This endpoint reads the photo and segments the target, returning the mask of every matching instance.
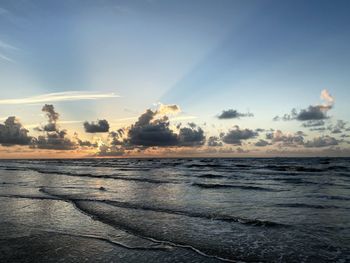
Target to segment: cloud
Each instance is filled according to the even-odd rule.
[[[311,105],[306,109],[304,109],[299,112],[296,116],[296,119],[300,121],[306,121],[323,120],[328,118],[327,113],[328,110],[331,109],[330,107],[321,105],[311,106]]]
[[[333,137],[331,137],[327,135],[328,136],[323,136],[317,137],[312,140],[308,141],[305,143],[305,147],[312,148],[314,147],[315,148],[325,147],[338,145],[339,143],[339,141]]]
[[[99,152],[96,154],[99,156],[106,156],[113,157],[122,156],[126,154],[126,152],[123,148],[119,148],[114,146],[107,147],[109,146],[103,145],[99,147]]]
[[[59,118],[59,114],[54,110],[54,106],[53,105],[45,104],[42,109],[43,112],[45,112],[48,119],[48,123],[42,127],[36,127],[35,129],[39,131],[44,131],[49,132],[56,131],[57,129],[57,122]]]
[[[199,118],[196,116],[190,116],[192,115],[188,116],[184,115],[185,116],[171,117],[168,119],[171,121],[178,121],[191,120]]]
[[[115,131],[110,132],[108,137],[110,138],[108,139],[112,139],[111,140],[110,144],[114,146],[118,145],[122,145],[124,144],[123,139],[124,134],[125,136],[125,129],[122,128]]]
[[[23,104],[45,103],[52,102],[66,101],[89,100],[93,100],[120,97],[112,93],[86,92],[88,91],[65,91],[67,92],[51,93],[41,95],[18,99],[4,99],[0,100],[0,105]]]
[[[223,142],[227,144],[240,145],[242,144],[242,140],[246,140],[254,138],[258,136],[258,132],[248,129],[240,129],[239,126],[234,126],[234,129],[233,129],[229,131],[225,134],[221,134],[221,136],[220,136]]]
[[[119,145],[125,147],[155,147],[178,146],[180,147],[185,146],[196,146],[203,145],[205,142],[204,130],[193,123],[188,124],[189,127],[181,127],[181,124],[175,128],[171,128],[169,118],[165,114],[179,113],[180,109],[177,105],[165,105],[161,104],[157,110],[153,110],[149,109],[139,117],[137,121],[129,127],[121,129],[115,132],[109,133],[110,145]]]
[[[326,125],[325,124],[325,121],[323,120],[310,120],[306,122],[301,125],[305,128],[315,127],[322,126]]]
[[[5,41],[0,40],[0,48],[10,50],[18,50],[18,48],[14,46],[4,42]],[[1,10],[0,13],[1,15]]]
[[[205,139],[204,132],[201,128],[196,126],[195,124],[189,123],[189,127],[185,127],[180,129],[178,136],[178,145],[181,146],[197,146],[202,145],[205,143]]]
[[[297,111],[296,109],[292,109],[291,113],[289,114],[284,114],[281,118],[280,116],[276,116],[272,119],[275,121],[281,121],[279,120],[288,121],[292,120],[307,121],[315,121],[328,119],[327,112],[331,109],[333,108],[334,103],[334,99],[329,93],[326,89],[321,92],[321,98],[324,102],[324,104],[320,105],[310,105],[308,108]]]
[[[326,128],[324,127],[321,127],[317,128],[311,128],[310,131],[326,131]]]
[[[231,119],[243,117],[250,117],[255,116],[251,113],[241,113],[236,110],[230,109],[226,110],[223,110],[221,114],[219,116],[218,114],[218,119]]]
[[[60,130],[58,127],[57,122],[59,119],[59,114],[55,110],[53,105],[49,104],[45,104],[42,109],[43,112],[45,112],[48,119],[48,123],[41,127],[38,127],[37,130],[43,132],[44,134],[37,137],[33,142],[32,146],[30,147],[43,149],[66,150],[71,150],[77,148],[77,144],[68,138],[66,137],[67,133],[66,130]]]
[[[247,153],[250,151],[248,150],[244,150],[243,148],[239,147],[236,149],[237,153]]]
[[[91,148],[91,147],[95,148],[99,146],[98,145],[96,142],[94,143],[90,141],[86,140],[81,140],[76,132],[74,134],[74,138],[78,145],[82,147],[86,147]]]
[[[28,136],[28,130],[24,128],[17,118],[13,116],[10,117],[9,117],[5,120],[4,124],[0,124],[0,144],[4,146],[21,145],[28,145],[32,142],[32,137]]]
[[[272,145],[273,144],[279,144],[279,146],[288,147],[294,147],[299,146],[304,144],[304,138],[305,134],[303,132],[299,131],[295,133],[284,133],[280,130],[277,130],[272,133],[270,133],[266,134],[266,139],[271,140]]]
[[[48,131],[46,135],[39,136],[35,141],[34,146],[40,149],[59,150],[72,150],[77,148],[77,145],[72,141],[68,138],[64,137],[68,134],[65,130],[60,130],[62,131],[49,132]]]
[[[208,146],[213,147],[219,147],[223,145],[222,142],[221,142],[219,137],[215,136],[212,136],[208,138]]]
[[[256,145],[254,146],[260,147],[264,147],[268,145],[270,145],[270,143],[268,141],[261,139],[253,145]]]
[[[332,95],[328,92],[329,91],[325,89],[323,90],[322,91],[320,97],[324,102],[325,100],[325,104],[329,106],[333,106],[333,105],[335,101],[333,96],[330,96]]]
[[[85,132],[90,133],[101,133],[108,132],[110,127],[108,121],[104,119],[102,120],[98,120],[97,123],[93,122],[90,123],[86,121],[83,125],[85,130]]]
[[[141,115],[136,123],[132,125],[128,132],[128,137],[127,142],[132,145],[149,146],[175,146],[178,142],[177,136],[169,127],[169,122],[166,116],[160,119],[153,120],[158,113],[148,109],[145,113]]]
[[[3,60],[4,61],[13,63],[14,61],[14,60],[5,55],[0,53],[0,60]]]
[[[336,124],[334,125],[332,125],[328,126],[328,130],[332,132],[331,133],[335,134],[339,133],[343,133],[341,132],[346,131],[346,127],[347,123],[345,121],[341,120],[337,120]]]
[[[177,114],[181,112],[181,110],[179,106],[175,104],[169,105],[163,104],[161,103],[160,102],[157,110],[156,113],[160,115]]]

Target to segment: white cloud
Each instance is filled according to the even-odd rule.
[[[112,93],[100,93],[96,92],[76,91],[65,91],[67,92],[52,93],[34,96],[25,98],[13,99],[0,99],[0,105],[21,104],[27,104],[44,103],[64,101],[90,100],[95,100],[100,99],[111,98],[120,97]]]
[[[325,101],[327,107],[328,106],[332,106],[334,103],[334,97],[327,91],[329,90],[324,89],[323,91],[322,89],[321,96],[320,94],[321,99]]]

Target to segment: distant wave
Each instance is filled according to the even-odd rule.
[[[341,196],[337,196],[321,195],[309,195],[306,197],[320,198],[322,199],[337,200],[349,201],[350,199],[350,197]]]
[[[223,178],[226,176],[222,175],[220,175],[208,173],[206,174],[202,174],[196,175],[196,177],[205,178]]]
[[[144,178],[132,177],[127,175],[123,176],[118,174],[103,175],[99,174],[100,175],[88,173],[74,173],[66,171],[43,170],[37,168],[33,168],[27,167],[29,168],[13,168],[7,169],[9,168],[1,169],[6,170],[13,170],[24,171],[29,170],[44,174],[55,174],[68,176],[77,177],[83,177],[98,178],[111,179],[129,181],[139,181],[149,183],[154,183],[158,184],[161,183],[176,184],[179,182],[164,180],[152,179],[148,178]]]
[[[265,191],[272,191],[270,192],[281,191],[279,190],[272,189],[270,188],[266,188],[254,186],[239,185],[227,184],[218,184],[200,183],[192,183],[192,186],[196,186],[197,187],[210,189],[211,188],[215,189],[216,188],[234,188],[246,190],[250,190]]]
[[[275,206],[281,207],[298,208],[304,208],[321,209],[339,208],[341,208],[342,207],[330,205],[317,205],[313,204],[297,203],[286,203],[284,204],[275,204]]]
[[[328,171],[348,171],[349,169],[348,167],[344,166],[336,165],[338,166],[330,166],[319,168],[303,166],[289,165],[291,166],[283,165],[267,165],[262,167],[262,168],[271,170],[280,171],[288,171],[303,172],[318,173]]]

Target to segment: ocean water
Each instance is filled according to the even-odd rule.
[[[69,160],[0,160],[0,262],[299,262],[350,262],[350,158],[293,158],[259,159],[250,158],[246,159],[91,159]]]

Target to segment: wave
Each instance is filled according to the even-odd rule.
[[[304,208],[321,209],[339,208],[341,208],[342,207],[330,205],[316,205],[312,204],[298,203],[286,203],[284,204],[275,204],[274,206],[280,207],[293,208]]]
[[[96,235],[78,234],[71,233],[60,231],[48,229],[31,227],[31,229],[39,231],[53,234],[62,235],[80,238],[85,238],[103,241],[129,250],[135,250],[156,251],[168,251],[169,247],[160,244],[160,246],[145,247],[137,246],[130,246],[120,242],[118,242],[112,239],[99,236]]]
[[[178,184],[179,182],[164,180],[153,179],[145,178],[141,178],[124,176],[119,174],[101,175],[94,174],[88,173],[78,173],[66,172],[47,170],[40,170],[42,169],[27,167],[29,168],[11,168],[11,170],[25,171],[28,170],[34,171],[43,174],[55,174],[68,176],[77,177],[84,177],[106,179],[111,179],[129,181],[137,181],[149,183],[162,184],[160,183],[169,184]]]
[[[287,178],[289,177],[283,178],[279,177],[277,178],[272,178],[272,180],[277,181],[281,181],[286,183],[295,184],[307,185],[308,184],[316,185],[320,183],[313,182],[311,181],[307,181],[303,179],[299,178]]]
[[[324,199],[335,200],[350,201],[350,197],[341,196],[337,196],[321,195],[309,195],[306,197],[310,197]]]
[[[323,169],[308,167],[298,166],[292,165],[288,166],[272,165],[267,165],[262,167],[264,169],[266,169],[278,171],[287,171],[304,172],[322,172],[326,170],[327,169]]]
[[[223,175],[212,174],[208,173],[209,174],[202,174],[196,175],[196,177],[203,178],[225,178],[225,176]]]
[[[41,200],[54,200],[59,201],[57,200],[62,200],[62,198],[52,196],[48,197],[44,196],[33,196],[27,195],[9,194],[1,194],[0,197],[3,198],[11,198],[24,199]]]
[[[242,185],[224,184],[218,184],[200,183],[193,183],[190,185],[206,189],[210,189],[227,188],[234,188],[246,190],[266,191],[273,192],[279,191],[281,190],[276,190],[274,189],[261,187],[253,186]]]
[[[168,245],[169,246],[177,247],[191,250],[201,255],[210,258],[214,258],[226,262],[236,262],[238,261],[223,257],[210,253],[208,253],[199,249],[194,246],[184,243],[177,243],[170,240],[163,240],[157,239],[151,236],[145,235],[144,231],[137,230],[137,228],[131,226],[125,223],[120,222],[116,223],[113,219],[104,214],[100,214],[92,211],[84,206],[84,202],[99,202],[95,200],[93,201],[87,201],[83,199],[79,200],[80,199],[68,199],[62,196],[63,200],[69,202],[79,211],[85,215],[90,217],[93,220],[98,221],[111,226],[115,228],[120,229],[138,237],[151,241],[158,244],[162,246]],[[56,196],[55,195],[42,188],[40,190],[50,195]]]
[[[183,166],[186,166],[184,167],[191,168],[199,168],[197,167],[203,168],[201,167],[206,168],[214,168],[219,167],[226,168],[226,167],[220,164],[188,164]]]
[[[251,219],[221,214],[197,212],[193,211],[188,211],[165,208],[151,206],[140,204],[131,203],[111,200],[103,200],[84,198],[78,198],[73,196],[65,195],[61,195],[56,193],[50,192],[49,188],[43,187],[38,190],[44,193],[64,200],[75,202],[83,201],[86,202],[90,202],[103,203],[117,207],[139,210],[151,211],[156,212],[171,214],[181,215],[189,217],[201,218],[205,219],[223,221],[230,222],[234,222],[247,225],[269,227],[287,227],[288,225],[283,224],[275,222],[255,219]]]

